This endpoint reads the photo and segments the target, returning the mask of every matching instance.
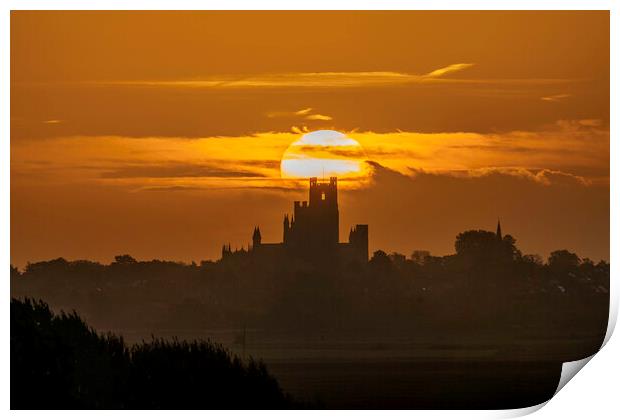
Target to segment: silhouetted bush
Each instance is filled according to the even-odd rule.
[[[275,379],[271,377],[262,363],[251,360],[245,363],[217,344],[203,341],[168,341],[157,339],[128,347],[121,338],[113,335],[100,335],[82,321],[76,313],[54,315],[46,303],[40,301],[11,299],[11,409],[66,408],[114,408],[167,409],[282,408],[291,406],[291,401],[284,395]]]

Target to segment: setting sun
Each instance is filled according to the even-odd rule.
[[[369,171],[366,155],[361,145],[355,140],[340,132],[331,130],[318,130],[304,135],[289,146],[282,157],[281,164],[281,177],[287,178],[329,177],[334,175],[344,179],[364,180],[368,175]]]

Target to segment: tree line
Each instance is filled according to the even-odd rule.
[[[597,263],[565,250],[553,251],[546,261],[536,255],[523,254],[509,234],[499,239],[494,232],[477,230],[460,233],[455,240],[455,254],[437,257],[425,251],[415,251],[409,256],[377,250],[367,263],[342,264],[335,260],[319,265],[288,257],[256,258],[250,253],[223,260],[188,264],[166,261],[137,261],[129,255],[118,255],[111,264],[59,259],[29,264],[23,271],[11,268],[11,296],[31,296],[46,300],[54,308],[78,310],[90,324],[103,329],[146,329],[237,328],[241,327],[286,330],[292,335],[318,330],[377,331],[401,334],[431,334],[441,330],[447,334],[490,335],[507,342],[519,336],[572,338],[585,344],[575,350],[575,357],[597,350],[605,334],[609,305],[609,264],[603,260]]]

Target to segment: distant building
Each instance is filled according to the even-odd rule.
[[[364,262],[368,261],[368,225],[357,225],[350,230],[348,242],[344,243],[339,243],[339,220],[337,178],[332,176],[328,182],[319,182],[314,176],[310,180],[308,201],[295,201],[293,215],[289,218],[288,214],[284,216],[283,225],[283,239],[281,243],[263,243],[259,227],[255,227],[252,236],[252,245],[248,250],[232,251],[230,245],[222,247],[222,259],[242,253],[249,255],[280,255],[285,254],[308,260],[323,260],[331,258],[336,258],[343,262],[353,261]]]

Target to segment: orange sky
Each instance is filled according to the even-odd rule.
[[[292,200],[304,199],[305,191],[296,183],[280,178],[280,160],[286,148],[306,131],[333,128],[360,142],[374,172],[366,184],[348,187],[340,196],[342,238],[353,223],[370,223],[370,247],[408,253],[417,248],[439,254],[452,253],[455,234],[468,228],[493,228],[498,216],[524,252],[546,255],[552,250],[564,247],[594,259],[609,259],[609,14],[605,12],[13,12],[11,16],[11,261],[16,265],[59,256],[107,261],[121,252],[139,257],[189,261],[216,258],[223,241],[245,246],[255,225],[259,224],[267,241],[280,240],[282,213],[291,211]]]

